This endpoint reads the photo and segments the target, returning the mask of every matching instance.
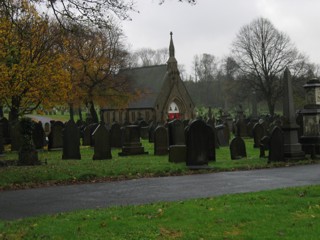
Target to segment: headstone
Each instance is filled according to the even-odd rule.
[[[34,145],[36,149],[43,149],[43,148],[46,144],[46,135],[41,122],[42,121],[38,121],[40,122],[34,123],[34,128],[32,133],[32,137]]]
[[[207,124],[208,142],[207,141],[208,147],[208,157],[209,161],[216,161],[216,150],[217,139],[215,131],[215,128],[214,128],[210,125]]]
[[[254,144],[254,148],[260,148],[261,142],[261,138],[266,135],[266,132],[263,125],[259,123],[256,123],[253,127],[252,134],[253,132]]]
[[[93,160],[101,160],[112,159],[111,150],[110,133],[109,131],[103,122],[101,123],[100,123],[93,133],[94,143],[94,151]]]
[[[247,129],[247,125],[244,119],[238,119],[236,122],[236,128],[237,130],[236,135],[242,137],[246,137],[248,136]]]
[[[246,158],[247,156],[246,152],[246,148],[244,140],[239,136],[237,136],[231,140],[230,145],[230,149],[231,159],[234,160],[240,159],[242,158]]]
[[[302,150],[302,147],[298,140],[298,132],[299,127],[296,123],[295,116],[294,103],[290,71],[286,67],[283,78],[284,93],[283,96],[283,114],[284,120],[282,130],[284,133],[284,156],[285,160],[300,160],[305,159],[305,154]]]
[[[122,147],[122,136],[121,127],[119,123],[114,122],[111,126],[110,133],[110,139],[111,147],[120,148]]]
[[[123,132],[123,141],[122,152],[119,153],[119,157],[120,156],[137,155],[140,154],[148,154],[148,152],[145,152],[143,147],[140,141],[140,135],[139,126],[137,125],[127,125],[129,126],[125,126]]]
[[[247,131],[248,137],[253,138],[253,131],[254,123],[251,121],[249,121],[247,125]]]
[[[143,139],[148,139],[149,137],[149,126],[147,122],[143,120],[139,121],[139,125],[138,123],[140,130],[140,137]]]
[[[208,165],[209,159],[209,136],[208,127],[206,123],[202,120],[194,120],[186,130],[186,140],[187,154],[186,165],[189,166],[195,166]]]
[[[80,132],[78,127],[76,124],[73,120],[69,120],[66,124],[64,129],[63,130],[63,152],[62,159],[81,159],[80,150]]]
[[[167,155],[168,153],[168,132],[166,128],[162,126],[158,126],[155,130],[154,135],[154,155]]]
[[[170,147],[172,145],[185,145],[186,142],[185,137],[184,125],[182,121],[177,119],[174,119],[168,123],[169,142]]]
[[[159,125],[154,122],[152,122],[151,124],[150,122],[149,129],[149,142],[152,143],[154,142],[154,132],[156,128],[156,127]]]
[[[21,127],[19,121],[15,121],[10,123],[10,135],[11,147],[11,151],[19,151],[19,150],[21,146],[21,138],[22,140],[21,131]]]
[[[63,146],[63,134],[62,132],[64,128],[64,124],[60,121],[56,121],[51,124],[51,129],[50,133],[48,137],[49,140],[48,145],[48,150],[60,150]]]
[[[224,126],[226,125],[221,124],[216,126],[217,139],[219,146],[223,147],[228,146],[229,146],[229,142],[226,136],[225,135],[225,128],[228,128]]]
[[[9,127],[9,123],[7,119],[7,118],[4,117],[0,119],[0,123],[2,124],[2,132],[3,136],[4,144],[10,144],[10,136]]]
[[[269,152],[268,161],[271,162],[279,162],[284,160],[284,138],[282,130],[278,127],[274,127],[271,133],[270,141],[269,146]]]
[[[1,157],[4,153],[4,144],[3,129],[3,125],[0,121],[0,155]]]
[[[261,138],[260,145],[260,158],[266,157],[265,156],[265,151],[268,150],[269,150],[270,146],[270,138],[269,136],[265,136]]]
[[[173,145],[169,146],[169,162],[178,163],[186,162],[187,157],[186,156],[186,145]]]
[[[96,128],[97,128],[98,124],[97,123],[93,123],[89,125],[84,129],[83,137],[83,141],[82,145],[85,146],[94,146],[94,141],[92,135]]]

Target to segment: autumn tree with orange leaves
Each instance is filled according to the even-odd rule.
[[[20,1],[20,5],[16,5],[12,10],[11,15],[7,15],[5,11],[0,11],[0,70],[1,74],[0,83],[0,90],[1,102],[10,109],[9,118],[12,122],[20,116],[30,113],[41,105],[50,107],[57,103],[64,102],[71,85],[68,80],[69,73],[63,68],[64,56],[56,47],[60,34],[60,29],[53,24],[46,18],[39,16],[35,8],[26,1]]]
[[[72,33],[68,32],[65,39],[63,50],[66,55],[67,63],[69,70],[73,90],[71,95],[69,95],[69,104],[79,104],[84,103],[89,110],[94,122],[98,122],[98,115],[95,106],[98,105],[103,106],[107,104],[115,104],[119,106],[125,106],[136,94],[129,93],[129,83],[127,79],[121,78],[117,75],[118,70],[126,65],[127,57],[128,54],[123,44],[123,36],[121,31],[113,24],[112,28],[104,29],[92,29],[74,26]]]

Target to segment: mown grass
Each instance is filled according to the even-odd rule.
[[[142,143],[145,149],[150,154],[123,157],[119,157],[118,154],[122,149],[112,149],[112,160],[92,160],[93,153],[93,149],[89,147],[81,147],[81,160],[62,160],[62,151],[46,151],[48,150],[39,151],[39,157],[43,164],[38,166],[9,166],[0,168],[0,190],[34,187],[43,185],[66,184],[77,182],[87,182],[106,181],[158,176],[182,175],[195,173],[186,167],[184,163],[177,164],[168,162],[168,156],[153,156],[153,144],[143,139]],[[274,167],[278,165],[282,166],[289,163],[273,164],[268,164],[266,159],[259,159],[259,150],[253,148],[253,143],[252,139],[246,139],[247,151],[248,158],[234,161],[230,159],[230,151],[228,147],[222,147],[216,150],[216,161],[209,164],[213,169],[207,170],[197,171],[197,173],[206,172],[242,170],[261,168]],[[1,160],[17,160],[19,154],[7,151]],[[311,162],[307,160],[298,162],[293,164],[305,164]]]
[[[136,206],[114,207],[105,209],[85,210],[68,213],[61,213],[49,216],[36,217],[13,221],[0,221],[0,239],[112,239],[116,240],[141,239],[309,239],[319,239],[320,233],[320,197],[320,186],[310,186],[302,187],[242,194],[227,195],[219,197],[167,203],[160,203]]]

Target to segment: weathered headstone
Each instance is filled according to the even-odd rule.
[[[122,147],[122,136],[121,127],[119,123],[114,122],[111,126],[110,133],[110,139],[111,147],[120,148]]]
[[[224,126],[226,125],[221,124],[216,126],[217,139],[219,146],[223,147],[225,146],[229,146],[229,141],[225,135],[225,128],[228,128]]]
[[[181,120],[176,119],[174,120],[169,122],[168,125],[169,141],[169,145],[185,145],[186,142],[185,137],[184,126]]]
[[[256,123],[253,127],[252,131],[254,140],[254,148],[260,148],[261,142],[261,138],[266,135],[266,132],[263,125],[259,123]]]
[[[3,136],[4,144],[10,144],[10,138],[9,123],[7,119],[7,118],[4,117],[0,119],[0,123],[2,124],[2,132]]]
[[[194,120],[186,130],[186,138],[187,156],[186,165],[189,166],[195,166],[208,165],[209,159],[209,133],[207,124],[202,120]]]
[[[207,124],[207,128],[208,140],[207,142],[208,146],[208,157],[209,161],[215,161],[216,159],[216,150],[217,139],[215,131],[215,128],[214,128],[210,125]]]
[[[271,133],[271,135],[269,145],[269,152],[268,161],[271,162],[279,162],[284,160],[284,138],[282,130],[278,127],[274,127]]]
[[[234,160],[240,159],[242,158],[246,158],[247,156],[246,152],[246,148],[244,140],[239,136],[237,136],[231,140],[230,145],[230,149],[231,159]]]
[[[169,162],[178,163],[186,162],[187,157],[186,156],[187,152],[186,151],[186,145],[173,145],[169,146]]]
[[[21,138],[22,140],[21,131],[21,127],[19,121],[15,121],[10,123],[10,137],[11,147],[11,151],[19,151],[19,150],[21,146]]]
[[[300,160],[305,158],[305,154],[302,150],[302,147],[298,140],[298,133],[297,131],[299,127],[296,123],[295,116],[294,103],[290,71],[286,67],[283,78],[284,93],[283,96],[283,114],[284,120],[282,130],[284,133],[284,156],[285,160]]]
[[[93,133],[94,143],[94,151],[93,160],[101,160],[112,159],[111,150],[110,133],[109,131],[103,122],[101,123],[100,123]]]
[[[63,135],[62,130],[63,132],[64,125],[63,123],[59,121],[54,121],[56,122],[51,123],[51,130],[48,137],[49,140],[48,145],[48,150],[60,150],[63,146]]]
[[[41,122],[42,121],[38,121],[40,122],[34,123],[34,128],[32,133],[32,137],[34,145],[36,149],[43,149],[43,148],[46,144],[46,135]]]
[[[145,152],[143,147],[140,141],[140,135],[139,126],[137,125],[128,125],[123,128],[123,141],[122,152],[119,153],[119,156],[135,155],[142,154],[148,154],[148,152]]]
[[[168,153],[168,132],[166,128],[162,126],[158,126],[155,130],[154,135],[154,155],[167,155]]]
[[[63,130],[63,152],[62,159],[81,159],[80,150],[80,132],[78,127],[74,121],[73,120],[69,120],[66,124]]]

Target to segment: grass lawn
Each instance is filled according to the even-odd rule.
[[[75,212],[58,214],[13,221],[0,221],[0,239],[107,239],[228,239],[319,239],[320,233],[320,202],[319,198],[320,186],[302,187],[242,194],[225,195],[220,197],[192,200],[169,203],[160,203],[136,206],[117,207],[93,210],[84,210]]]
[[[177,164],[168,162],[168,156],[153,156],[153,144],[143,140],[143,145],[149,153],[148,155],[139,155],[135,156],[119,157],[118,153],[122,149],[112,149],[112,160],[92,160],[93,153],[93,149],[89,147],[81,147],[81,160],[62,160],[62,151],[46,151],[48,150],[39,151],[39,158],[44,164],[37,166],[9,166],[0,168],[0,190],[34,187],[38,186],[60,184],[67,184],[75,182],[91,182],[115,180],[127,179],[157,176],[183,175],[201,172],[202,171],[192,171],[188,170],[184,163]],[[229,147],[220,148],[216,150],[216,162],[209,163],[213,168],[210,172],[241,170],[282,166],[289,163],[272,164],[268,164],[266,159],[259,159],[259,150],[253,148],[253,139],[246,139],[247,151],[248,158],[234,161],[230,159]],[[19,154],[7,151],[1,160],[17,160]],[[313,161],[305,160],[307,161],[296,162],[290,164],[305,164]],[[204,170],[202,172],[209,172]]]

